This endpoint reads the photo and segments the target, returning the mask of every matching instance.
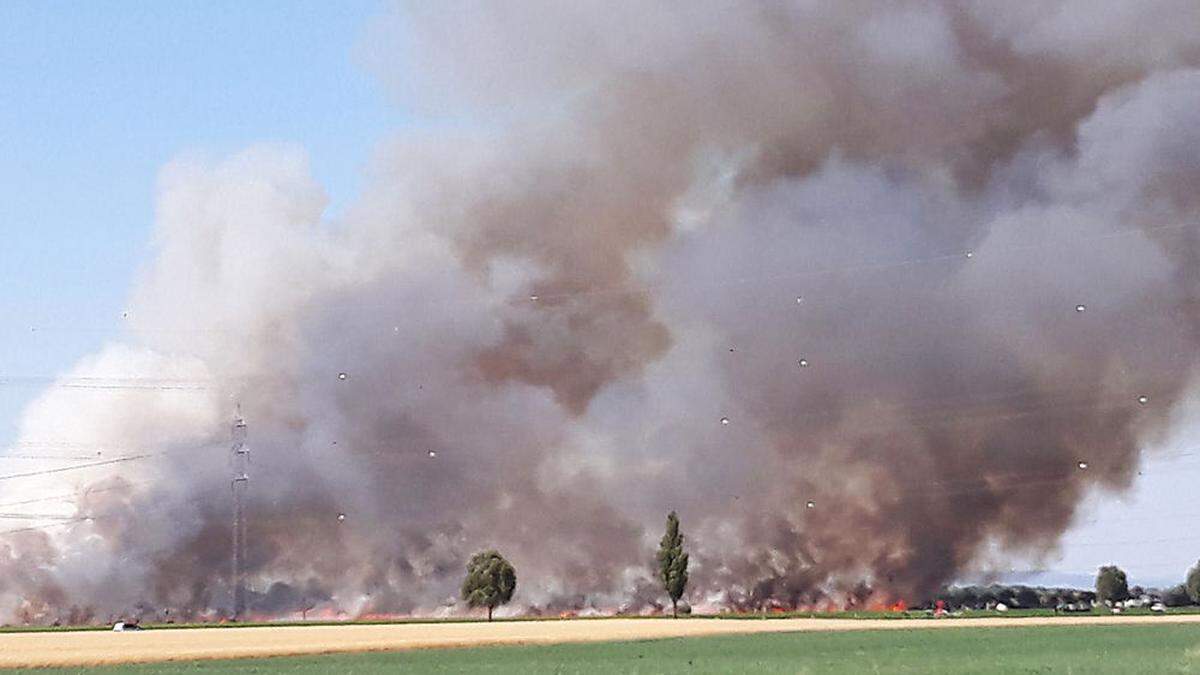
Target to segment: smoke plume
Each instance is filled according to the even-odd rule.
[[[352,207],[332,218],[300,148],[261,146],[215,162],[183,158],[162,170],[153,256],[130,295],[127,338],[78,363],[62,382],[116,382],[115,388],[52,386],[25,411],[20,446],[119,448],[97,457],[150,457],[0,482],[0,501],[69,518],[60,525],[0,535],[0,614],[37,621],[141,611],[212,617],[230,607],[228,428],[239,406],[250,427],[249,575],[254,612],[277,616],[314,607],[351,614],[453,612],[466,558],[479,549],[498,547],[519,571],[516,610],[647,608],[657,603],[650,565],[667,510],[678,510],[693,558],[691,601],[737,606],[928,599],[991,548],[1030,555],[1052,550],[1088,490],[1128,487],[1144,447],[1167,432],[1172,408],[1189,391],[1200,337],[1200,6],[1192,0],[837,2],[438,2],[399,7],[372,30],[364,54],[385,85],[435,115],[453,111],[464,123],[382,139],[368,189]]]

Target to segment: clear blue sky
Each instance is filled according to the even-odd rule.
[[[119,316],[134,275],[145,261],[153,215],[156,174],[162,165],[181,152],[227,153],[258,142],[297,142],[311,154],[313,171],[338,208],[358,190],[362,168],[381,136],[411,121],[355,60],[355,49],[372,19],[386,9],[372,0],[252,2],[182,0],[96,3],[31,0],[0,1],[0,279],[0,375],[54,375],[117,334]],[[38,389],[0,385],[0,443],[11,441],[20,409]],[[35,326],[58,328],[33,332]]]

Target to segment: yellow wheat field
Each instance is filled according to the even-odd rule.
[[[0,634],[0,667],[77,666],[134,662],[296,655],[359,651],[375,651],[510,644],[609,641],[766,632],[814,631],[947,629],[956,627],[1168,623],[1200,623],[1200,615],[1170,615],[1166,616],[1101,616],[994,618],[930,620],[790,619],[742,620],[690,619],[680,620],[646,619],[574,620],[523,622],[297,626],[177,629],[119,633],[103,631],[12,633]]]

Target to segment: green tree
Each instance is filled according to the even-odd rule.
[[[1126,573],[1116,565],[1100,567],[1096,582],[1096,600],[1101,603],[1123,601],[1129,597]]]
[[[488,611],[488,621],[492,621],[493,608],[511,601],[516,585],[515,568],[496,550],[488,550],[473,555],[467,566],[467,574],[461,589],[462,599],[466,601],[470,607],[486,607]]]
[[[1180,584],[1164,590],[1161,593],[1162,602],[1169,607],[1180,607],[1188,605],[1191,601],[1187,593],[1185,584]]]
[[[688,564],[688,555],[683,549],[683,542],[684,538],[679,529],[679,521],[676,512],[672,511],[667,518],[667,529],[661,541],[657,556],[659,567],[659,574],[664,586],[672,601],[674,618],[678,618],[678,601],[682,596],[688,580],[687,568]]]
[[[1189,570],[1186,580],[1186,593],[1193,603],[1200,603],[1200,561],[1198,564]]]

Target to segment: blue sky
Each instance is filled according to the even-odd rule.
[[[258,142],[296,142],[310,153],[314,175],[330,194],[333,210],[351,200],[373,147],[387,133],[412,121],[355,59],[356,47],[372,19],[385,11],[380,2],[367,0],[259,2],[204,1],[85,3],[9,0],[0,4],[0,260],[0,375],[53,375],[118,334],[120,313],[132,280],[147,257],[157,171],[180,153],[225,154]],[[20,410],[37,388],[0,385],[0,442],[11,442]]]

